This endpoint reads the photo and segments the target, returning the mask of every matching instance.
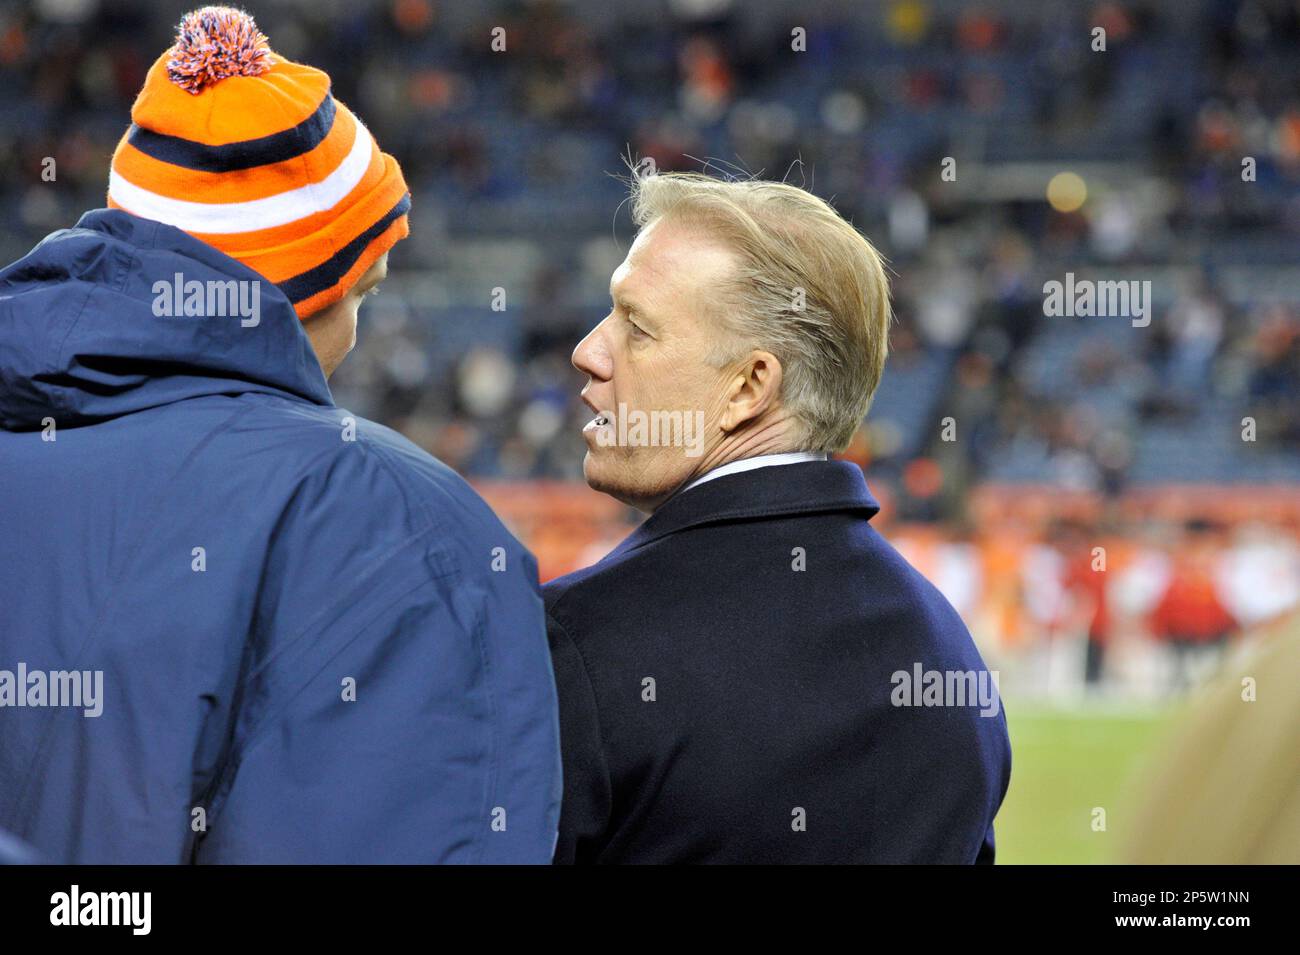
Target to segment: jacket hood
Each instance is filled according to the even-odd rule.
[[[85,213],[75,227],[53,232],[24,257],[0,271],[0,427],[12,431],[37,429],[48,415],[60,426],[87,423],[203,395],[273,392],[328,406],[333,404],[323,372],[293,306],[275,285],[227,255],[173,227],[115,210],[101,209]]]

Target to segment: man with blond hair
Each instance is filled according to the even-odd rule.
[[[581,395],[596,415],[586,427],[585,477],[592,487],[649,514],[648,519],[605,559],[543,588],[560,704],[565,779],[557,862],[992,862],[994,818],[1009,781],[1010,755],[1005,719],[990,675],[956,611],[868,523],[878,510],[858,466],[829,458],[846,446],[866,413],[885,363],[890,312],[886,272],[875,249],[825,202],[794,186],[764,181],[722,181],[698,174],[665,174],[633,180],[633,215],[640,232],[611,281],[612,310],[576,347],[572,362],[589,379]]]

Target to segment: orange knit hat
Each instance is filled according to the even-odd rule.
[[[323,71],[275,55],[250,15],[228,7],[205,7],[182,18],[175,44],[153,64],[131,112],[133,122],[113,154],[107,205],[179,228],[245,264],[279,287],[294,305],[300,320],[340,300],[378,258],[408,234],[409,191],[396,160],[380,151],[371,134],[349,110],[331,96],[329,78]]]

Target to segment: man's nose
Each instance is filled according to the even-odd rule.
[[[608,318],[595,327],[576,347],[570,360],[576,369],[595,379],[605,381],[612,377],[612,359],[604,337]]]

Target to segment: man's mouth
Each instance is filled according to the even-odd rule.
[[[602,413],[595,417],[584,426],[583,431],[585,432],[597,429],[598,428],[610,426],[610,418],[606,415]]]

